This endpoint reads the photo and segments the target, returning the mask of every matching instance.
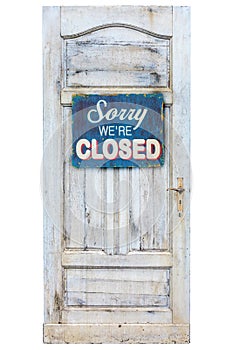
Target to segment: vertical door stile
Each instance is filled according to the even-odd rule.
[[[71,169],[69,165],[70,159],[70,152],[68,151],[69,152],[65,152],[64,158],[63,171],[63,179],[64,201],[63,205],[64,221],[64,235],[65,243],[66,247],[70,246],[71,236],[71,220],[72,222],[71,212],[70,207],[71,209],[72,205],[70,198],[71,190],[71,185],[70,181],[71,175],[70,171]],[[63,138],[64,150],[70,150],[70,143],[72,139],[70,123],[69,122],[70,115],[69,114],[67,108],[63,108],[62,110],[63,118]],[[66,203],[70,203],[67,206]]]
[[[61,176],[61,169],[63,169],[62,154],[62,133],[61,128],[62,122],[62,118],[60,102],[60,91],[61,57],[60,18],[60,7],[50,7],[48,8],[43,8],[43,24],[44,76],[44,117],[43,121],[44,133],[43,175],[44,230],[44,283],[45,287],[44,304],[44,315],[45,323],[58,323],[60,320],[60,312],[63,299],[63,281],[61,265],[61,258],[63,230],[63,214],[61,211],[63,207],[63,195],[62,191],[63,185],[63,176]]]
[[[165,156],[164,154],[165,159],[164,166],[159,170],[161,173],[162,184],[157,181],[155,189],[156,191],[157,201],[161,203],[160,207],[156,214],[155,221],[159,228],[160,224],[164,228],[163,233],[160,237],[159,250],[165,251],[170,249],[170,235],[168,227],[169,203],[169,196],[167,190],[169,183],[169,169],[171,164],[170,159],[171,149],[172,145],[169,139],[169,135],[171,131],[170,118],[170,106],[165,105],[164,108],[164,114],[163,112],[165,135]]]
[[[173,69],[173,88],[176,93],[176,99],[174,99],[173,108],[173,154],[175,165],[173,169],[173,184],[177,184],[177,177],[184,177],[185,188],[186,208],[182,216],[174,215],[173,224],[173,306],[173,322],[189,324],[189,209],[188,205],[189,201],[189,147],[189,110],[190,100],[189,91],[190,77],[189,66],[190,68],[189,59],[190,49],[189,44],[190,26],[189,9],[186,7],[174,8],[174,17],[173,42],[174,46]],[[177,26],[176,23],[182,23],[181,27]],[[185,61],[185,65],[181,64]],[[181,52],[180,47],[183,48]]]

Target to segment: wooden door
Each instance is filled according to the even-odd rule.
[[[118,6],[112,7],[44,7],[43,15],[44,25],[44,162],[44,255],[45,305],[44,342],[52,343],[189,343],[189,7],[142,7]],[[158,168],[76,168],[71,165],[72,141],[72,95],[152,94],[162,92],[164,101],[165,149],[165,164]]]

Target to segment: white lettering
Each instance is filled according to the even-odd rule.
[[[89,147],[90,149],[90,142],[86,139],[81,139],[77,142],[76,147],[76,153],[79,158],[83,160],[87,160],[90,156],[90,150],[88,150]],[[87,150],[86,151],[84,154],[82,151],[83,146],[86,146]]]
[[[147,159],[151,160],[155,160],[158,159],[162,152],[162,148],[160,142],[158,140],[154,139],[147,139],[146,147],[146,151]],[[152,151],[152,148],[154,148],[154,151]]]
[[[132,145],[131,140],[127,139],[121,139],[119,142],[119,157],[122,159],[127,160],[131,158],[132,156],[131,143]]]
[[[101,121],[104,117],[104,116],[101,109],[100,104],[103,103],[105,107],[107,106],[107,102],[104,100],[99,100],[96,105],[96,109],[91,109],[87,114],[87,118],[89,121],[89,122],[93,123],[97,123]],[[98,114],[98,119],[94,120],[91,117],[91,113],[93,113],[93,112]]]
[[[133,142],[133,158],[136,159],[141,160],[145,159],[145,154],[139,153],[140,152],[145,152],[145,148],[144,143],[145,145],[145,140],[143,139],[134,139]]]
[[[108,126],[104,125],[97,127],[99,128],[99,132],[101,136],[107,136],[108,132]]]
[[[86,139],[81,139],[77,142],[76,147],[76,153],[79,158],[83,160],[87,160],[91,158],[97,160],[101,160],[105,159],[112,160],[116,159],[118,157],[124,160],[128,160],[132,158],[136,160],[144,160],[146,159],[156,161],[161,156],[162,152],[162,145],[158,140],[154,139],[135,139],[131,140],[126,138],[123,138],[118,141],[114,139],[106,139],[101,145],[95,138],[90,141]]]
[[[120,109],[119,112],[117,108],[112,108],[108,110],[104,115],[102,108],[102,107],[106,108],[108,103],[104,100],[99,100],[96,105],[96,108],[89,110],[87,114],[87,118],[89,122],[93,123],[97,123],[101,121],[105,118],[106,120],[111,121],[116,118],[117,118],[122,121],[123,120],[127,119],[130,121],[134,120],[138,122],[137,123],[133,128],[133,130],[135,130],[140,126],[144,119],[148,111],[148,109],[130,109],[129,108],[128,113],[126,109]]]
[[[115,134],[115,129],[114,131],[115,127],[112,125],[110,125],[109,128],[109,136],[114,136]]]
[[[104,158],[103,154],[99,154],[98,151],[98,141],[96,139],[92,139],[92,158],[95,159],[100,160],[104,159]]]
[[[145,117],[148,110],[146,109],[145,108],[140,116],[141,110],[140,108],[135,115],[134,118],[136,120],[138,120],[138,122],[134,128],[132,129],[136,130],[141,124]]]
[[[126,136],[132,136],[132,126],[127,125],[126,128]]]
[[[121,133],[124,137],[125,135],[125,126],[121,125],[120,125],[118,129],[118,136],[121,136]]]
[[[118,145],[116,140],[112,139],[108,139],[104,141],[103,146],[103,153],[106,159],[112,160],[117,158],[118,152]],[[110,146],[112,149],[112,151],[109,151]]]

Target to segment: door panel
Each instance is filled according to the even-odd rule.
[[[130,251],[159,250],[169,250],[169,229],[167,220],[168,210],[168,200],[166,190],[168,186],[169,152],[169,142],[165,139],[166,144],[165,155],[166,161],[163,167],[154,169],[141,168],[117,169],[76,169],[70,165],[70,152],[72,144],[71,125],[72,114],[71,107],[64,107],[64,140],[66,152],[64,166],[64,179],[65,209],[64,222],[67,248],[98,249],[114,254],[124,254]],[[169,134],[169,108],[165,108],[165,135]]]
[[[134,29],[123,27],[122,28],[112,27],[98,30],[77,38],[65,41],[66,87],[91,86],[146,86],[169,87],[170,81],[170,43],[169,38],[165,39],[161,39],[138,31]]]
[[[137,271],[134,269],[123,268],[119,269],[107,268],[109,269],[86,269],[66,269],[66,305],[69,306],[123,306],[159,306],[163,307],[168,306],[169,284],[169,271],[163,270],[157,270],[153,269],[150,274],[150,280],[148,281],[148,273],[147,269],[140,269]]]
[[[189,90],[189,9],[185,7],[142,7],[118,6],[114,7],[44,7],[44,58],[45,82],[44,145],[45,261],[45,315],[44,338],[47,343],[116,342],[147,343],[189,342],[189,258],[188,254],[189,244]],[[162,92],[164,99],[165,151],[165,164],[158,168],[102,168],[92,169],[76,168],[71,165],[72,142],[72,94],[86,95],[91,94],[104,95],[156,93]],[[177,186],[177,177],[184,177],[183,212],[177,212],[177,194],[166,190]]]

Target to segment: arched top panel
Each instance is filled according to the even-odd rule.
[[[137,31],[125,26],[107,26],[97,30],[87,31],[85,35],[74,35],[66,37],[64,41],[65,76],[65,87],[115,86],[122,87],[147,87],[170,88],[170,38],[152,35],[144,30]]]
[[[70,6],[65,7],[61,7],[61,36],[68,39],[81,36],[94,31],[108,27],[124,26],[125,27],[144,32],[153,36],[166,39],[172,37],[172,7],[154,6],[123,6],[107,7],[109,6],[101,7],[79,7],[78,8]]]

